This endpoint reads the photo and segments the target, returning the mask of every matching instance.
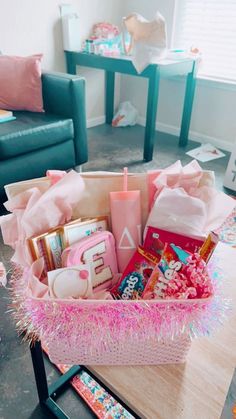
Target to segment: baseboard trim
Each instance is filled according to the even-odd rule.
[[[189,139],[193,141],[199,142],[201,144],[210,143],[215,146],[226,151],[232,152],[234,146],[233,144],[214,137],[208,136],[195,131],[190,130],[189,135]],[[158,122],[156,124],[156,130],[172,135],[179,137],[180,129],[175,126]],[[138,119],[138,123],[143,126],[145,126],[146,122],[145,118],[143,117],[139,117]]]
[[[105,123],[105,115],[103,115],[101,116],[87,119],[87,128],[90,128],[96,126],[101,125]]]
[[[233,144],[214,137],[208,136],[195,131],[190,130],[189,135],[190,140],[195,141],[201,144],[210,143],[215,146],[223,150],[227,151],[232,152],[234,146]],[[179,129],[175,126],[158,122],[156,124],[156,130],[179,137]],[[87,121],[87,128],[89,128],[104,124],[105,122],[105,115],[103,115],[93,118],[89,118]],[[146,121],[144,117],[138,117],[138,122],[141,126],[145,126]]]

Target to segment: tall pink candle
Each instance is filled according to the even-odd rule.
[[[118,267],[120,272],[123,272],[138,245],[141,244],[141,212],[140,191],[128,191],[127,184],[128,179],[127,172],[127,167],[124,170],[124,190],[117,192],[110,192],[110,203],[112,227],[112,232],[115,238]]]

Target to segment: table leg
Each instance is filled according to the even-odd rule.
[[[188,74],[186,84],[186,86],[184,104],[183,112],[182,117],[181,128],[179,142],[179,146],[185,147],[186,146],[188,142],[189,130],[190,126],[191,118],[193,103],[194,96],[196,84],[196,77],[197,73],[198,63],[196,60],[193,64],[193,68],[192,72]]]
[[[72,378],[82,370],[86,371],[91,376],[112,396],[129,412],[132,414],[134,418],[139,418],[133,410],[128,406],[101,380],[85,366],[72,366],[67,372],[62,375],[53,383],[48,387],[42,349],[40,341],[36,341],[35,344],[30,347],[31,355],[35,377],[39,400],[41,405],[45,406],[49,411],[53,413],[56,418],[61,419],[71,419],[59,406],[53,399],[52,397],[57,395]]]
[[[146,123],[144,143],[144,148],[143,159],[148,162],[152,160],[154,143],[155,131],[156,118],[158,101],[159,85],[159,81],[160,77],[158,68],[155,66],[154,70],[149,78],[148,93],[147,107],[146,114]]]
[[[30,347],[31,355],[38,394],[40,404],[49,410],[56,418],[61,419],[70,419],[68,415],[63,411],[57,403],[53,400],[52,396],[56,394],[74,375],[76,375],[81,368],[80,366],[70,368],[68,372],[64,374],[54,383],[49,387],[48,386],[45,368],[42,349],[40,341],[36,341],[35,344]]]
[[[112,122],[114,110],[114,99],[115,79],[115,73],[111,71],[106,71],[105,74],[105,104],[106,122],[107,124],[111,124]]]
[[[40,404],[44,404],[48,398],[49,396],[48,386],[47,381],[44,363],[42,350],[40,342],[36,341],[30,348],[35,378]]]

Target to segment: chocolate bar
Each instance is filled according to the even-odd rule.
[[[48,234],[46,233],[28,239],[28,245],[31,256],[33,261],[34,261],[42,257],[44,261],[44,267],[43,274],[41,275],[45,276],[45,275],[51,268],[49,257],[46,250],[44,243],[44,237]]]
[[[49,260],[50,270],[51,270],[63,267],[62,266],[61,256],[63,251],[63,243],[61,234],[61,230],[60,229],[53,232],[47,234],[42,238],[43,244],[46,249],[47,256]]]
[[[219,240],[218,235],[215,233],[211,232],[206,239],[203,244],[200,250],[199,249],[199,253],[203,260],[207,263],[212,255]]]
[[[104,216],[105,217],[84,218],[72,221],[66,224],[62,227],[63,231],[63,244],[64,248],[68,247],[83,238],[90,235],[95,232],[107,231],[108,225],[108,218]]]

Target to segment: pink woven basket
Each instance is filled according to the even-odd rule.
[[[33,298],[29,282],[29,271],[17,266],[12,276],[12,307],[17,327],[30,341],[41,340],[48,348],[50,358],[53,362],[67,364],[105,364],[110,365],[131,364],[151,364],[185,362],[192,338],[207,335],[217,326],[223,322],[228,303],[222,297],[219,285],[221,276],[212,262],[214,254],[208,266],[213,285],[214,294],[212,298],[197,300],[142,300],[134,301],[112,300],[63,300],[47,298]],[[44,193],[37,191],[33,187],[8,201],[8,207],[12,209],[12,215],[5,224],[6,239],[16,251],[13,259],[23,266],[30,266],[24,242],[28,237],[45,232],[76,217],[91,217],[110,214],[109,192],[122,190],[123,175],[103,172],[87,173],[82,176],[72,170]],[[146,224],[150,206],[153,200],[158,184],[154,188],[153,181],[162,171],[150,174],[132,174],[129,179],[129,190],[140,190],[142,197],[142,225]],[[185,175],[180,175],[177,185],[186,183]],[[201,186],[209,184],[209,172],[205,180],[201,178]],[[172,188],[173,167],[171,167],[169,180]],[[176,169],[178,174],[180,164],[177,162]],[[194,162],[191,170],[196,170]],[[197,179],[199,175],[199,168],[197,168]],[[159,186],[163,187],[162,180]]]
[[[65,316],[69,320],[73,333],[67,333],[67,326],[62,330],[55,331],[51,336],[45,336],[51,361],[55,363],[106,365],[121,365],[178,363],[185,362],[191,343],[190,333],[184,326],[182,330],[174,331],[170,323],[174,324],[176,315],[182,317],[182,322],[186,323],[186,315],[200,310],[200,306],[204,310],[204,302],[182,304],[176,301],[170,302],[153,302],[135,301],[90,301],[81,301],[73,306],[69,302],[57,303],[59,307],[53,309],[59,311],[61,316]],[[73,319],[77,318],[77,325]]]
[[[185,361],[193,337],[200,334],[209,334],[209,323],[208,319],[214,317],[214,306],[218,310],[213,297],[199,300],[140,300],[136,301],[112,300],[58,300],[34,298],[27,293],[27,272],[16,270],[12,278],[13,301],[17,301],[17,309],[14,314],[19,326],[23,329],[31,339],[41,339],[48,349],[50,359],[53,363],[92,365],[119,365],[179,363]]]
[[[65,364],[96,365],[144,365],[174,363],[184,363],[191,344],[190,338],[187,336],[181,336],[174,339],[165,340],[151,339],[147,341],[139,339],[136,343],[132,338],[124,340],[125,342],[120,343],[115,340],[110,342],[102,348],[90,347],[86,344],[80,344],[79,342],[68,350],[68,343],[62,342],[55,338],[49,342],[48,347],[50,360],[56,364],[67,363]]]

